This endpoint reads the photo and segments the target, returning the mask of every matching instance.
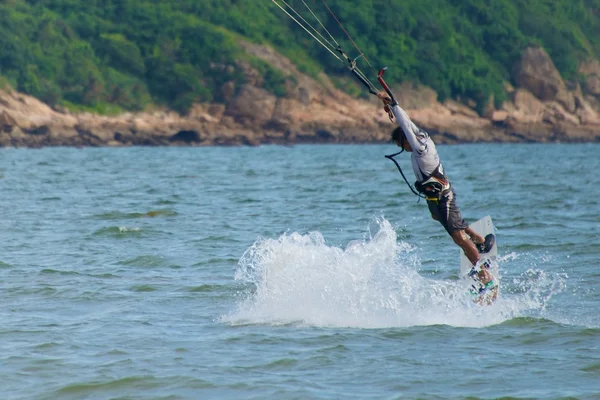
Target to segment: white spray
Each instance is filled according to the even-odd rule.
[[[378,231],[365,239],[351,241],[344,249],[328,245],[320,232],[282,234],[278,239],[260,238],[247,250],[238,263],[235,279],[248,284],[249,290],[233,313],[223,317],[224,322],[237,323],[299,324],[317,326],[371,328],[445,324],[455,326],[479,327],[493,325],[518,316],[533,305],[538,309],[541,304],[501,298],[493,306],[481,306],[474,304],[468,292],[466,282],[451,280],[439,280],[422,277],[419,273],[420,261],[414,253],[414,247],[404,242],[398,242],[396,232],[388,221],[382,218],[373,222]]]

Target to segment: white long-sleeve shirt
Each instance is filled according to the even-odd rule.
[[[398,104],[391,108],[398,124],[404,133],[412,149],[411,157],[412,167],[417,181],[421,182],[429,178],[439,165],[439,172],[445,175],[436,147],[434,143],[426,132],[418,128],[412,121],[407,114]]]

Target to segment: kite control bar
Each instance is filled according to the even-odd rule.
[[[385,68],[380,69],[378,75],[378,80],[386,92],[390,97],[392,101],[391,105],[395,105],[398,103],[397,102],[394,96],[386,82],[384,81],[383,76],[385,72],[387,69],[387,67],[383,67]]]

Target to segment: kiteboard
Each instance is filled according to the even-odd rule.
[[[469,275],[473,268],[473,266],[461,249],[460,251],[460,277],[466,282],[469,287],[469,292],[475,302],[479,304],[491,304],[496,300],[500,289],[500,285],[497,259],[498,253],[498,247],[495,239],[493,245],[489,251],[480,255],[480,260],[478,264],[481,268],[487,268],[493,277],[494,284],[487,287],[487,288]],[[486,216],[481,219],[471,224],[470,227],[472,229],[484,238],[490,234],[495,234],[495,229],[490,216]]]

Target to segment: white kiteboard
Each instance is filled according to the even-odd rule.
[[[489,271],[493,276],[497,286],[494,293],[487,292],[479,297],[475,296],[475,301],[490,304],[496,299],[499,291],[499,275],[497,259],[498,253],[497,240],[491,250],[487,253],[481,254],[481,260],[487,258],[491,265]],[[495,229],[490,216],[486,216],[481,219],[471,224],[470,227],[476,232],[483,237],[489,234],[495,234]],[[462,250],[460,250],[460,277],[470,284],[475,281],[467,275],[472,270],[472,265]]]

